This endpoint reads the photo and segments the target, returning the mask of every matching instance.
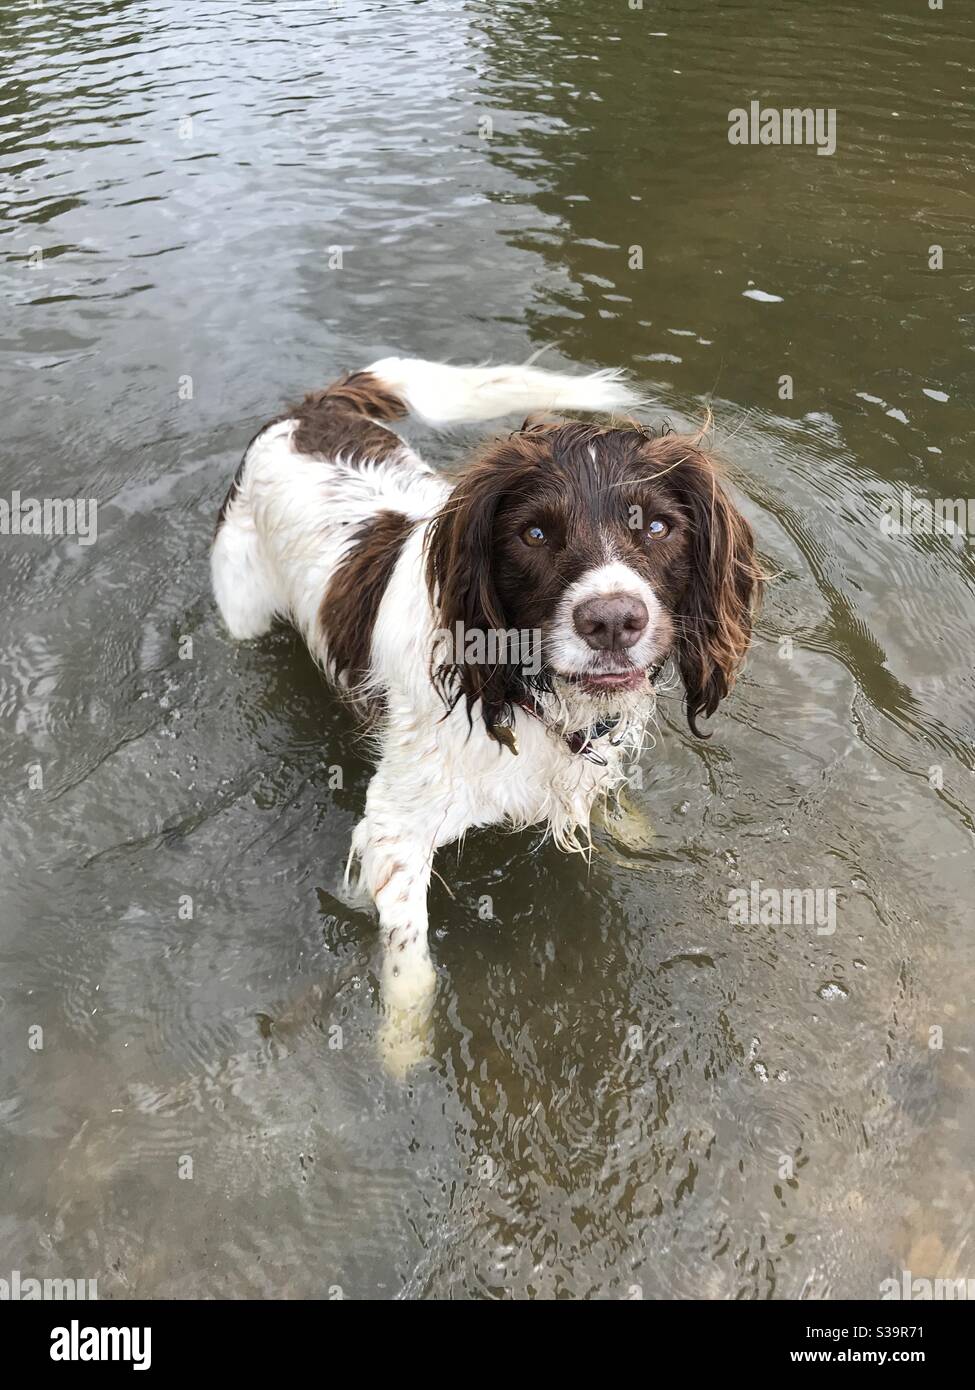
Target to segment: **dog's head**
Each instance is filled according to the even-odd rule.
[[[534,425],[491,445],[461,478],[430,530],[427,577],[441,628],[451,633],[521,636],[519,641],[470,643],[436,665],[434,675],[449,704],[465,698],[469,714],[478,700],[489,732],[532,687],[557,690],[589,724],[616,709],[650,702],[649,672],[672,654],[684,681],[689,728],[701,737],[698,718],[711,715],[730,689],[749,643],[752,607],[760,581],[750,527],[727,496],[713,460],[694,437],[576,423]]]

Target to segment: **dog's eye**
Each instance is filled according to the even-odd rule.
[[[665,538],[671,531],[670,523],[661,518],[654,518],[648,525],[646,529],[647,538],[651,540],[657,540]]]
[[[544,532],[538,525],[532,525],[525,528],[521,533],[521,537],[526,545],[534,547],[543,546],[546,542],[546,537]]]

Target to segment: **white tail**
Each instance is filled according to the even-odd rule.
[[[620,369],[607,369],[576,377],[527,366],[508,365],[482,368],[450,366],[422,360],[389,357],[376,362],[366,369],[404,400],[412,413],[433,425],[490,420],[513,413],[566,410],[599,412],[632,411],[644,405],[642,398],[626,382]]]

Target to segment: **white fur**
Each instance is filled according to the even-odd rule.
[[[448,716],[428,676],[436,623],[424,576],[425,525],[419,525],[403,548],[379,608],[372,644],[373,684],[383,692],[387,712],[379,741],[379,758],[349,855],[360,862],[360,879],[378,906],[384,955],[382,978],[385,1005],[393,1018],[422,1018],[436,980],[427,947],[427,893],[435,851],[481,825],[544,826],[560,846],[584,850],[593,802],[621,786],[639,750],[652,704],[652,692],[623,697],[621,726],[596,745],[605,767],[572,752],[556,730],[522,709],[515,710],[516,756],[487,736],[476,706],[472,731],[462,703]],[[450,488],[404,442],[391,461],[363,466],[302,456],[292,449],[293,421],[266,428],[249,447],[234,497],[213,546],[212,567],[214,594],[232,635],[252,639],[268,629],[275,616],[288,617],[300,630],[317,662],[328,662],[318,613],[331,576],[349,548],[349,533],[382,509],[396,509],[426,524],[449,495]],[[573,378],[528,368],[465,369],[403,359],[385,359],[368,369],[430,421],[488,418],[512,409],[605,408],[633,399],[614,373]],[[627,588],[643,596],[652,620],[641,642],[651,656],[660,605],[646,584],[623,564],[611,562],[591,572],[575,586],[579,596]],[[567,729],[587,728],[602,711],[569,683],[558,683],[554,693],[541,697],[551,723]],[[593,656],[562,617],[555,633],[566,671],[583,670]]]
[[[669,616],[650,585],[630,566],[618,560],[611,560],[590,570],[565,592],[560,600],[546,645],[546,657],[554,669],[567,674],[578,674],[606,667],[606,662],[597,662],[596,655],[575,629],[572,616],[574,608],[589,598],[619,594],[635,595],[643,601],[648,613],[648,623],[637,642],[626,653],[626,664],[645,670],[668,651],[671,643],[672,626]]]
[[[607,412],[638,409],[643,399],[626,383],[620,370],[607,369],[584,376],[571,376],[526,366],[501,366],[494,368],[458,367],[415,359],[385,358],[366,368],[405,399],[412,412],[433,425],[491,420],[515,412],[576,410],[580,411]]]

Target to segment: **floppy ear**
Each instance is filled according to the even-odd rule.
[[[493,546],[495,517],[505,490],[505,474],[488,455],[472,465],[462,477],[431,524],[427,540],[427,580],[438,628],[450,635],[446,655],[443,649],[433,651],[431,677],[449,710],[463,697],[470,722],[474,704],[480,699],[485,727],[492,737],[498,738],[494,728],[511,720],[511,700],[520,693],[520,668],[488,662],[491,647],[487,643],[488,634],[505,632],[507,625],[495,584]],[[466,638],[472,634],[478,639],[485,661],[467,660]]]
[[[672,477],[677,485],[693,529],[690,576],[678,617],[678,664],[686,692],[686,713],[690,729],[697,737],[709,737],[698,728],[698,716],[710,717],[732,688],[750,642],[753,610],[759,600],[763,575],[755,560],[754,537],[750,526],[723,489],[714,461],[691,440],[671,439],[666,443],[681,450]]]

